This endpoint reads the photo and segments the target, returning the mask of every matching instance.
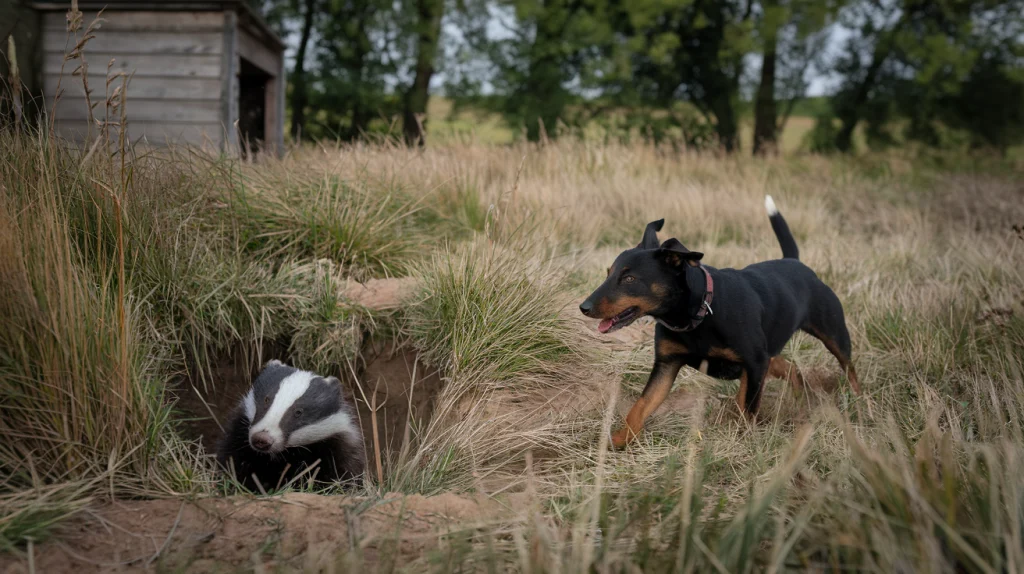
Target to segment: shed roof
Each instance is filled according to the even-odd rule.
[[[239,14],[239,24],[251,29],[281,51],[285,48],[284,42],[273,32],[262,18],[243,0],[78,0],[79,10],[136,11],[222,11],[233,10]],[[52,0],[37,0],[31,4],[35,9],[50,11],[66,11],[70,8],[67,0],[60,1]]]

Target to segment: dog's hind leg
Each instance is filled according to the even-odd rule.
[[[769,366],[769,375],[776,378],[789,381],[793,388],[794,394],[800,394],[804,388],[804,381],[802,375],[796,365],[785,359],[780,356],[776,356],[771,359]]]
[[[808,317],[801,329],[820,340],[835,357],[846,374],[855,393],[861,395],[861,390],[856,372],[852,363],[851,352],[851,340],[846,325],[842,306],[837,297],[833,292],[822,284],[822,288],[815,295],[815,300]]]
[[[760,358],[749,362],[745,362],[740,380],[740,387],[736,399],[737,404],[742,412],[752,421],[756,418],[762,395],[762,387],[769,370],[770,361]]]

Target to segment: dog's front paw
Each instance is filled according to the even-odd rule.
[[[625,448],[636,436],[628,426],[624,426],[611,435],[611,443],[614,448],[619,449]]]

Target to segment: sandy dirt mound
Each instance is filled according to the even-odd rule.
[[[396,308],[400,305],[402,301],[414,293],[418,285],[417,279],[409,276],[404,278],[373,279],[362,283],[349,280],[341,289],[341,297],[349,303],[374,310],[386,310]]]
[[[242,497],[192,500],[119,501],[91,507],[61,527],[54,540],[33,547],[34,571],[50,573],[136,572],[162,570],[197,572],[300,570],[306,572],[342,572],[355,565],[406,564],[427,554],[448,533],[515,516],[513,509],[524,506],[511,496],[501,501],[484,497],[461,497],[450,493],[432,497],[395,495],[379,500],[297,493],[266,499]],[[0,571],[11,574],[29,571],[28,556],[17,558],[7,554],[0,559]]]

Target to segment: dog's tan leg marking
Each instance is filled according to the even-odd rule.
[[[749,421],[753,422],[756,417],[756,413],[752,413],[747,403],[746,398],[748,387],[748,370],[744,368],[741,375],[740,382],[740,387],[736,397],[736,402],[741,412]],[[768,375],[768,370],[766,369],[762,376],[761,383],[758,393],[763,393],[764,382]],[[759,395],[756,400],[760,401]]]
[[[725,359],[725,360],[733,362],[742,362],[740,357],[733,349],[718,347],[714,347],[709,350],[708,355],[709,357]]]
[[[802,392],[804,388],[804,381],[802,375],[796,365],[785,359],[780,356],[772,358],[769,365],[769,375],[775,378],[789,381],[793,388],[794,392],[798,394]]]
[[[657,357],[669,357],[675,355],[689,354],[689,350],[686,346],[673,340],[667,338],[663,338],[656,343]]]
[[[821,341],[833,356],[837,359],[847,376],[854,391],[857,395],[861,395],[861,390],[858,377],[850,358],[844,355],[832,338],[826,336],[821,332],[817,330],[811,330],[810,333]]]
[[[740,379],[740,386],[736,398],[736,403],[741,413],[746,413],[746,397],[748,382],[748,377],[747,370],[743,369]]]
[[[625,425],[612,434],[612,445],[616,448],[621,448],[627,445],[639,435],[643,428],[645,420],[659,407],[668,395],[682,364],[681,362],[661,362],[656,365],[641,395],[631,408],[626,418]]]

